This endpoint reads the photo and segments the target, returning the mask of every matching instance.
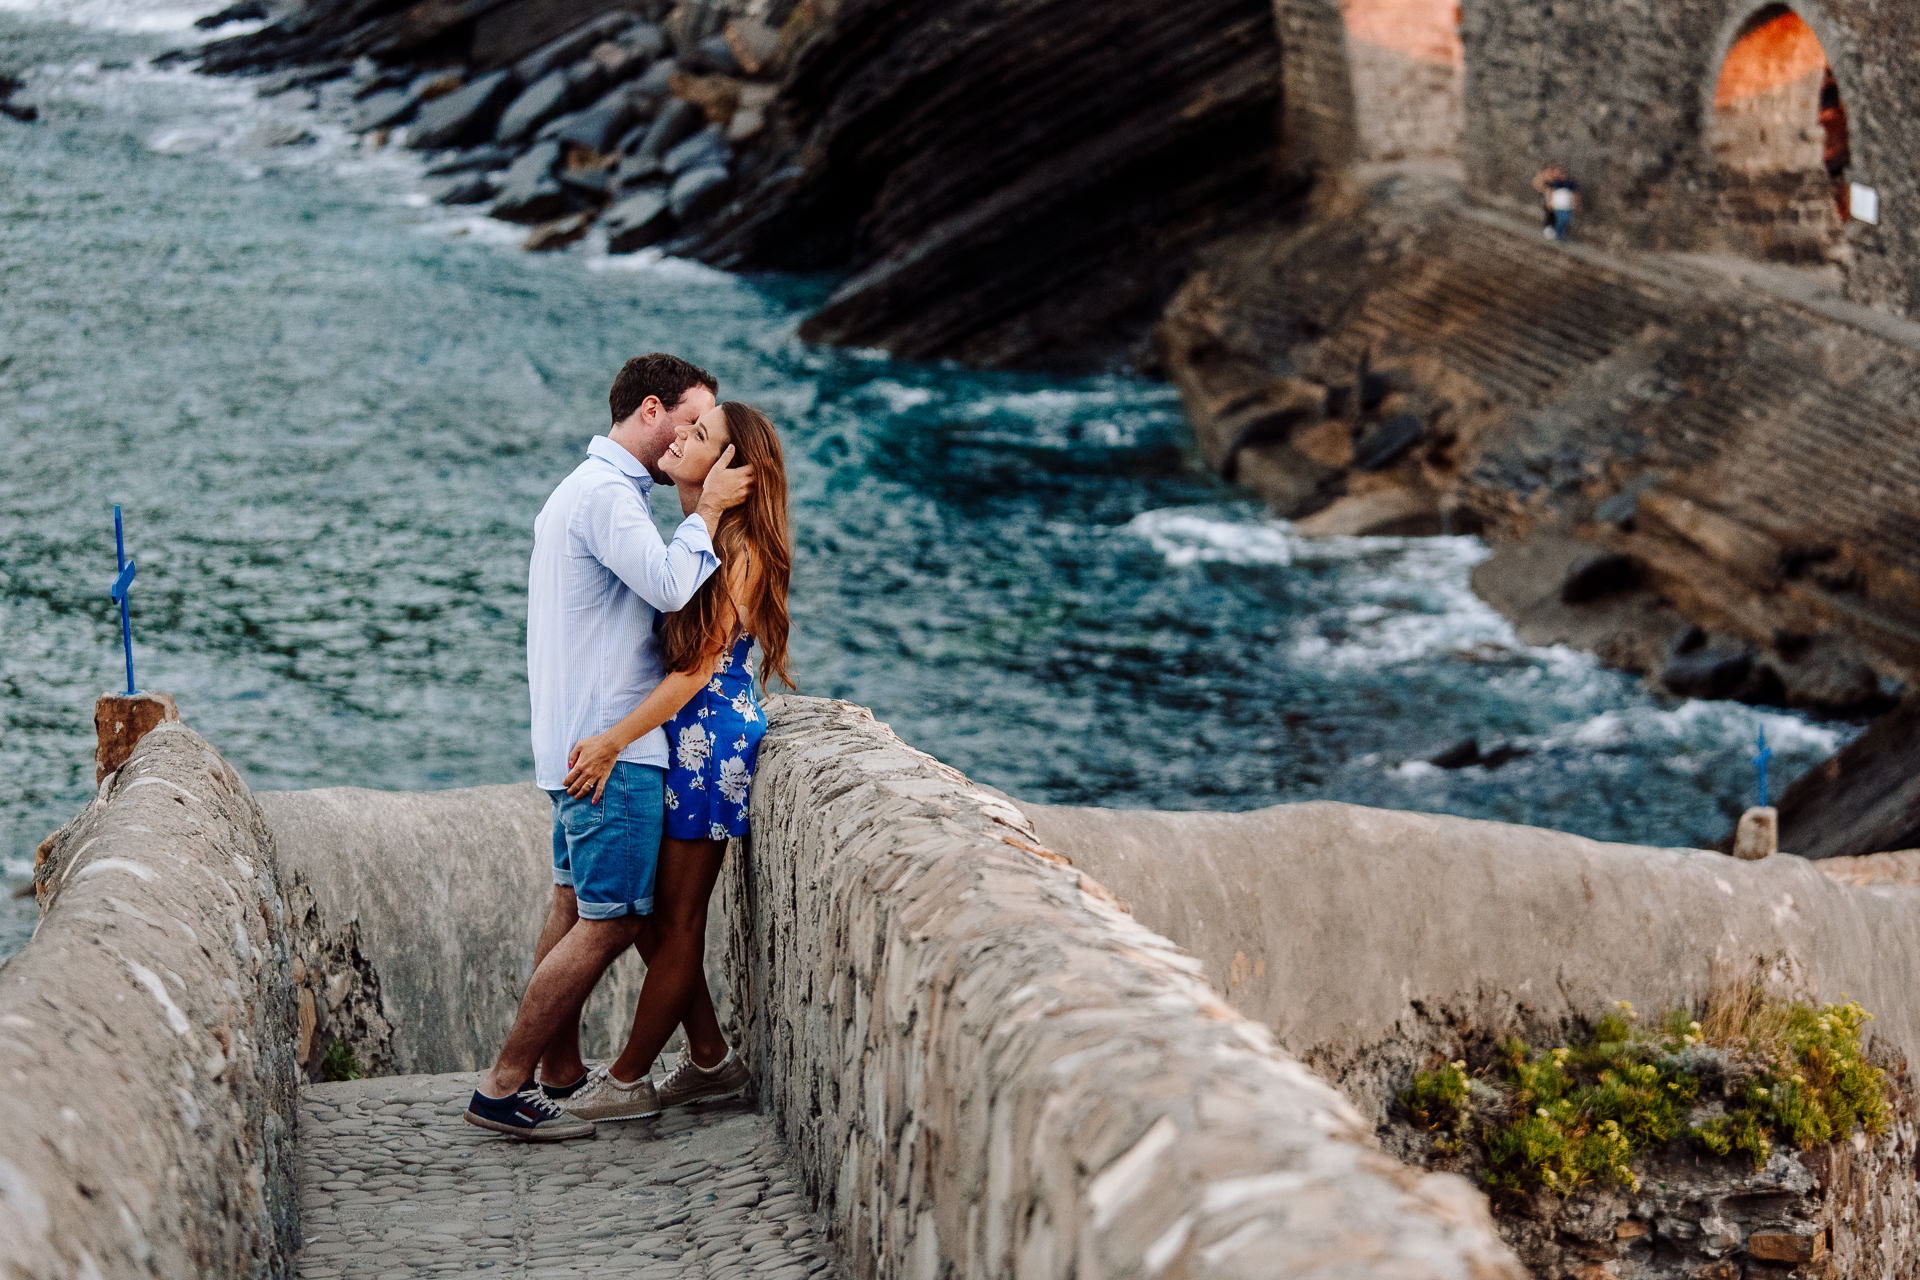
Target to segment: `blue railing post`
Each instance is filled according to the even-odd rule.
[[[1759,782],[1759,804],[1763,809],[1770,806],[1767,773],[1767,766],[1773,754],[1767,746],[1763,724],[1759,726],[1758,741],[1758,751],[1752,762],[1757,766]]]
[[[136,570],[136,565],[125,556],[121,509],[117,503],[114,509],[116,553],[119,570],[111,591],[112,598],[119,604],[126,666],[127,695],[132,696],[137,692],[134,675],[128,595]]]

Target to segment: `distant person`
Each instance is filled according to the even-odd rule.
[[[1578,202],[1577,185],[1563,167],[1557,164],[1550,164],[1535,176],[1532,186],[1542,196],[1545,216],[1544,237],[1565,243],[1569,238],[1572,216]]]
[[[536,950],[536,966],[498,1060],[482,1075],[464,1116],[470,1123],[520,1139],[547,1140],[591,1136],[595,1126],[558,1105],[589,1081],[578,1043],[579,1010],[607,967],[630,945],[652,949],[656,874],[666,813],[667,737],[659,729],[633,737],[608,764],[592,798],[568,794],[566,780],[575,743],[607,731],[659,686],[666,672],[655,627],[658,614],[685,608],[722,565],[714,544],[724,513],[746,501],[753,488],[752,467],[732,465],[735,449],[712,450],[695,505],[667,543],[653,524],[649,497],[654,482],[669,483],[690,464],[681,459],[689,433],[716,412],[717,380],[683,359],[655,352],[626,362],[610,391],[611,428],[588,444],[586,459],[556,488],[536,519],[529,579],[528,662],[536,782],[553,796],[553,898]]]
[[[658,639],[666,676],[651,694],[614,727],[574,745],[565,782],[569,797],[598,799],[616,762],[630,744],[664,727],[673,755],[665,786],[665,836],[659,852],[658,942],[650,955],[628,1042],[616,1060],[593,1068],[582,1087],[565,1101],[569,1111],[587,1121],[613,1121],[654,1115],[666,1106],[742,1092],[750,1080],[745,1063],[720,1033],[703,967],[708,906],[729,840],[749,834],[749,790],[766,719],[754,689],[753,647],[759,643],[766,673],[794,688],[786,670],[791,552],[783,455],[774,427],[760,411],[737,401],[711,408],[678,436],[659,465],[678,487],[683,509],[696,509],[730,457],[755,477],[746,503],[724,514],[713,537],[723,564],[685,607],[662,618]],[[650,1069],[677,1025],[686,1028],[686,1048],[677,1067],[655,1089]]]

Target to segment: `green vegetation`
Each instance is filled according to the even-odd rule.
[[[321,1077],[323,1081],[332,1082],[360,1079],[364,1077],[364,1072],[351,1048],[343,1041],[336,1039],[329,1044],[321,1063]]]
[[[1525,1191],[1545,1187],[1564,1195],[1593,1182],[1638,1189],[1631,1163],[1641,1154],[1682,1139],[1712,1156],[1743,1155],[1763,1167],[1777,1140],[1803,1149],[1847,1137],[1857,1124],[1878,1135],[1887,1124],[1888,1100],[1882,1071],[1864,1062],[1858,1033],[1871,1016],[1854,1003],[1819,1007],[1765,1003],[1751,990],[1710,1009],[1705,1026],[1684,1012],[1669,1013],[1653,1028],[1642,1028],[1630,1005],[1620,1004],[1576,1044],[1540,1051],[1509,1038],[1477,1077],[1459,1060],[1420,1074],[1398,1100],[1409,1119],[1432,1134],[1437,1151],[1458,1155],[1477,1142],[1484,1156],[1485,1181],[1492,1188]]]

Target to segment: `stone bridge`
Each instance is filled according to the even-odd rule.
[[[255,795],[208,744],[176,720],[150,731],[40,856],[41,928],[0,974],[0,1275],[25,1278],[244,1275],[1432,1277],[1484,1280],[1524,1275],[1470,1183],[1400,1165],[1373,1133],[1410,1070],[1473,1034],[1561,1031],[1617,999],[1690,1006],[1727,972],[1756,973],[1784,993],[1832,998],[1844,990],[1876,1010],[1881,1052],[1910,1057],[1919,1033],[1916,890],[1851,866],[1847,885],[1790,856],[1746,864],[1705,852],[1614,847],[1535,829],[1311,803],[1241,815],[1135,814],[1018,806],[907,746],[850,704],[788,697],[774,702],[749,845],[733,850],[708,948],[723,1020],[754,1066],[756,1097],[603,1129],[593,1141],[529,1149],[462,1125],[460,1102],[510,1021],[546,896],[546,799],[527,785],[420,794],[339,790]],[[1831,1196],[1826,1230],[1846,1276],[1914,1274],[1913,1123],[1903,1119],[1881,1142],[1842,1148],[1859,1194]],[[587,1010],[589,1050],[606,1051],[632,1008],[638,965],[622,962]],[[322,1083],[354,1063],[368,1078]]]

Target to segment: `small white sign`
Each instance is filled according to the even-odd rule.
[[[1879,197],[1876,189],[1860,183],[1849,183],[1849,211],[1852,218],[1876,226],[1879,222]]]

